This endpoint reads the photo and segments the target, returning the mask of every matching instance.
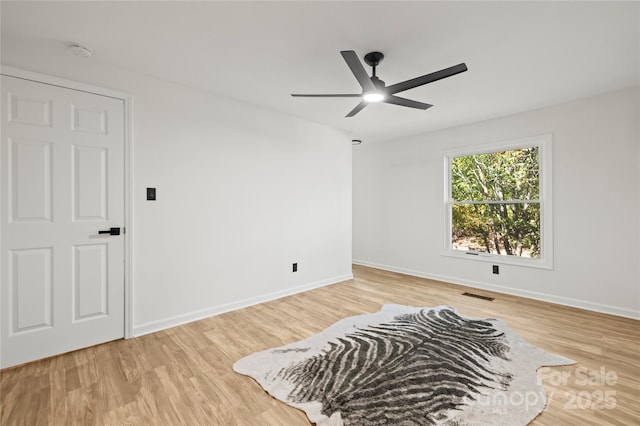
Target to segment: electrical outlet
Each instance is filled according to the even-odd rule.
[[[156,200],[156,188],[152,188],[148,187],[147,189],[146,187],[146,192],[147,200],[151,200],[152,201]]]
[[[492,269],[493,274],[499,274],[499,265],[494,265],[493,264]]]
[[[298,270],[298,265],[297,263],[293,263],[292,266],[292,272],[297,272]]]

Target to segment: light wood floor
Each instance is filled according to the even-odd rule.
[[[251,379],[233,372],[231,366],[238,359],[253,352],[303,339],[348,316],[377,311],[385,302],[418,306],[451,305],[467,317],[498,317],[530,342],[544,349],[577,360],[577,365],[551,368],[551,376],[544,381],[550,401],[546,411],[533,421],[532,425],[640,425],[640,334],[638,321],[601,314],[362,267],[354,266],[355,279],[134,339],[116,341],[6,370],[0,372],[0,424],[9,425],[309,425],[303,413],[271,398]],[[586,374],[600,374],[602,368],[618,375],[615,384],[580,384]],[[464,290],[497,298],[492,302],[461,296]],[[551,384],[558,371],[570,375],[564,384]],[[611,397],[615,398],[615,409],[595,408],[598,401],[612,405]]]

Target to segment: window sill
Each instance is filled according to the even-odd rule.
[[[487,263],[510,265],[552,270],[553,268],[553,264],[552,260],[543,258],[538,259],[524,258],[520,257],[483,253],[476,253],[467,251],[445,250],[440,254],[444,256],[475,261],[479,261]]]

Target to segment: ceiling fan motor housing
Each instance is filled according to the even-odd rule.
[[[375,75],[370,78],[376,89],[381,90],[385,88],[385,82],[381,80],[376,76]]]

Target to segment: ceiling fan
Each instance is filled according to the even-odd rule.
[[[383,102],[413,108],[425,110],[433,106],[433,105],[412,100],[397,96],[394,94],[404,91],[429,83],[467,71],[467,66],[463,63],[425,75],[388,86],[376,76],[376,68],[385,56],[380,52],[370,52],[364,56],[364,61],[373,69],[371,78],[366,72],[356,53],[350,50],[340,52],[363,90],[362,94],[290,94],[294,97],[357,97],[362,98],[361,102],[350,112],[345,117],[352,117],[364,108],[371,102]]]

